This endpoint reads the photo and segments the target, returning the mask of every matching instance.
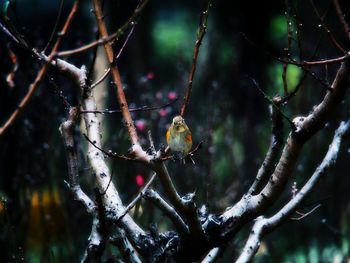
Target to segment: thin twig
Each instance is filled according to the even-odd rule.
[[[101,77],[94,83],[90,86],[90,89],[92,89],[94,88],[105,80],[105,78],[109,75],[111,68],[109,67]],[[123,51],[128,41],[134,30],[135,24],[131,29],[129,33],[120,50],[119,51],[118,55],[116,56],[116,60],[119,59],[119,58]]]
[[[312,7],[318,18],[320,22],[320,25],[333,45],[340,51],[344,54],[346,54],[346,52],[343,47],[339,44],[332,33],[332,31],[325,25],[324,20],[319,13],[315,4],[313,0],[310,0]]]
[[[188,84],[185,96],[184,97],[183,106],[182,104],[180,115],[183,116],[185,115],[187,107],[189,103],[190,98],[192,89],[193,81],[195,75],[198,56],[200,47],[207,30],[207,22],[208,18],[209,10],[212,4],[212,0],[208,0],[208,3],[205,11],[203,11],[201,15],[199,27],[197,33],[197,38],[195,44],[194,51],[192,59],[192,65],[191,70],[189,76]]]
[[[320,204],[317,205],[312,209],[308,212],[306,213],[301,213],[297,211],[295,212],[297,213],[301,216],[298,217],[292,217],[289,219],[293,220],[298,221],[303,219],[312,213],[322,205]]]
[[[49,79],[49,83],[53,86],[55,93],[57,93],[63,104],[66,108],[72,107],[71,106],[67,99],[63,94],[59,87],[58,86],[55,82],[55,81],[51,76]],[[79,114],[79,111],[78,112]]]
[[[191,156],[193,156],[195,152],[197,152],[200,148],[201,150],[202,144],[203,146],[204,141],[200,141],[195,148],[188,153]],[[167,155],[169,156],[165,156],[158,159],[162,161],[170,160],[174,158],[172,155]]]
[[[296,24],[296,31],[297,43],[299,54],[299,60],[302,61],[303,59],[303,52],[301,40],[301,30],[302,24],[299,18],[297,7],[297,1],[293,1],[294,3],[293,7],[294,13],[293,15],[295,24]]]
[[[285,49],[285,53],[287,58],[290,59],[291,57],[291,52],[292,32],[292,23],[290,19],[290,11],[289,0],[285,0],[286,11],[285,12],[287,27],[287,33],[288,31],[287,38],[287,46]],[[284,92],[284,96],[287,96],[288,94],[287,72],[287,71],[289,63],[283,63],[283,70],[282,75]]]
[[[18,106],[11,115],[5,123],[0,129],[0,136],[14,123],[17,118],[23,111],[25,109],[34,93],[43,79],[51,63],[54,58],[54,54],[55,54],[63,38],[67,32],[75,15],[79,5],[80,0],[76,0],[73,5],[71,10],[64,25],[48,58],[48,59],[37,75],[33,83],[29,87],[27,94],[23,98]]]
[[[257,49],[260,52],[265,55],[270,57],[275,60],[282,63],[286,63],[295,65],[301,68],[309,74],[313,78],[319,82],[323,86],[328,90],[331,90],[331,87],[324,81],[318,77],[315,73],[310,70],[309,66],[317,66],[326,64],[330,64],[339,63],[344,61],[347,59],[348,55],[343,56],[332,59],[316,61],[307,61],[299,62],[293,59],[284,59],[274,55],[258,46],[252,41],[243,33],[241,33],[244,39]]]
[[[348,39],[349,41],[350,39],[350,28],[348,23],[346,22],[345,17],[339,4],[338,0],[333,0],[338,18],[343,27],[344,31],[345,34]]]
[[[254,78],[250,77],[249,77],[253,83],[254,85],[257,89],[271,105],[280,113],[282,117],[286,119],[290,125],[293,131],[294,129],[295,131],[295,126],[294,124],[288,116],[283,113],[279,106],[280,105],[277,105],[275,101],[268,96],[267,95],[260,87],[259,85]]]
[[[104,46],[105,52],[109,63],[111,67],[111,71],[114,83],[117,88],[117,96],[119,104],[129,136],[129,137],[133,146],[139,145],[138,140],[136,129],[129,110],[128,105],[123,88],[123,85],[121,81],[121,77],[117,65],[115,64],[113,48],[110,43],[105,43]],[[108,37],[108,33],[106,25],[103,19],[103,15],[100,2],[99,0],[93,0],[93,4],[96,18],[100,34],[102,38],[107,39]],[[148,1],[146,0],[140,5],[140,7],[135,10],[134,14],[138,12],[138,10]],[[133,15],[128,21],[127,26],[133,21]],[[119,30],[124,30],[123,28]]]
[[[116,220],[116,224],[117,223],[131,210],[142,197],[151,185],[156,177],[156,175],[158,174],[154,173],[153,174],[149,180],[145,185],[143,188],[133,200],[129,204]]]
[[[123,160],[129,161],[133,161],[137,160],[135,158],[131,158],[126,156],[117,154],[118,153],[113,152],[110,150],[107,151],[96,145],[94,142],[90,140],[86,134],[83,134],[86,140],[91,144],[97,149],[99,150],[107,156],[118,159]]]
[[[101,36],[101,38],[88,44],[82,46],[78,48],[70,50],[58,52],[56,55],[58,57],[62,57],[69,56],[81,53],[86,51],[94,47],[107,44],[112,42],[119,38],[120,36],[124,34],[125,31],[129,26],[134,24],[134,20],[138,17],[143,10],[149,0],[144,0],[140,6],[136,8],[134,12],[131,17],[127,20],[127,22],[114,33],[110,35]]]
[[[58,29],[59,23],[61,19],[64,4],[64,0],[60,0],[59,8],[55,23],[49,39],[44,49],[43,48],[43,53],[46,53],[47,50],[52,43],[53,40],[55,36]]]
[[[163,105],[157,106],[144,106],[136,108],[129,108],[129,111],[132,112],[137,112],[150,111],[157,110],[168,107],[177,101],[177,97],[176,99],[167,103]],[[90,111],[86,110],[82,110],[78,113],[84,114],[89,113],[103,114],[107,114],[122,113],[122,111],[120,110],[98,110]]]

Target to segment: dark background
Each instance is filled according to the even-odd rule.
[[[284,1],[215,1],[209,15],[208,30],[201,48],[190,105],[185,119],[192,131],[195,144],[204,141],[203,148],[195,154],[196,166],[185,166],[170,162],[167,166],[181,194],[196,191],[199,204],[207,203],[212,211],[219,213],[239,199],[252,182],[268,148],[271,125],[269,117],[268,103],[253,85],[249,77],[254,78],[269,96],[283,94],[282,65],[266,55],[265,50],[281,57],[287,44],[287,26]],[[79,105],[79,92],[64,78],[52,69],[35,94],[27,108],[17,121],[0,140],[0,262],[77,262],[82,256],[90,230],[91,219],[80,205],[74,201],[64,182],[67,178],[65,154],[58,127],[67,115],[67,109],[59,94],[63,94],[71,105]],[[163,110],[133,114],[143,145],[148,148],[147,131],[151,129],[157,148],[165,143],[165,131],[173,116],[178,114],[186,87],[200,13],[206,5],[205,1],[150,1],[138,22],[128,44],[118,62],[130,107],[165,104],[174,94],[181,99]],[[301,221],[288,221],[264,240],[256,258],[258,262],[313,262],[349,259],[350,216],[349,195],[349,142],[335,167],[319,185],[300,210],[306,212],[321,203],[320,209]],[[0,124],[4,123],[26,93],[40,66],[29,54],[1,32],[0,37]],[[28,42],[39,50],[43,49],[49,38],[58,11],[59,1],[17,0],[8,13],[12,22]],[[266,214],[271,214],[290,198],[293,181],[299,189],[323,158],[335,128],[349,113],[349,96],[323,130],[307,143],[286,192]],[[310,1],[291,1],[298,11],[298,22],[301,26],[302,49],[306,60],[311,58],[317,48],[315,59],[331,58],[342,55],[326,37]],[[59,50],[71,49],[96,39],[96,25],[89,1],[82,1],[81,8]],[[138,193],[137,176],[141,176],[146,180],[150,174],[144,167],[113,160],[109,160],[115,183],[126,205]],[[325,88],[308,76],[301,90],[283,110],[290,117],[307,114],[325,94]],[[129,144],[120,115],[103,115],[103,135],[104,147],[126,154]],[[105,1],[105,17],[109,25],[109,32],[113,32],[123,24],[137,5],[137,1]],[[349,39],[345,38],[331,1],[315,1],[319,12],[325,15],[325,22],[345,49],[349,51]],[[152,222],[157,222],[160,231],[172,227],[159,211],[142,201],[136,210],[135,218],[146,230]],[[108,80],[95,90],[100,103],[99,108],[117,109],[117,101],[113,87]],[[85,156],[86,140],[78,135],[82,187],[92,194],[93,184]],[[248,227],[228,245],[221,262],[231,262],[239,252],[247,236]],[[19,68],[15,76],[15,87],[11,88],[5,80],[11,69],[9,49],[18,54]],[[338,65],[312,68],[322,80],[331,82]],[[301,69],[289,65],[287,79],[291,91],[302,76]],[[68,58],[70,62],[90,68],[93,51]],[[73,1],[65,1],[61,26],[69,11]],[[99,55],[95,75],[100,76],[105,67]],[[350,4],[346,1],[339,1],[348,19]],[[113,247],[107,247],[105,258],[116,252]],[[297,43],[293,41],[293,57],[298,58]],[[115,46],[118,51],[124,40],[125,34]],[[285,122],[285,137],[291,128]],[[243,33],[252,41],[254,46],[244,38]],[[156,182],[154,187],[162,191]],[[294,20],[291,27],[296,30]]]

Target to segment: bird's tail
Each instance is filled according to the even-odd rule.
[[[183,164],[190,164],[194,165],[195,163],[195,162],[192,157],[188,154],[188,155],[185,156],[182,160],[183,160]]]
[[[189,154],[185,156],[184,155],[183,153],[179,152],[174,152],[173,154],[173,158],[175,161],[179,161],[183,164],[195,164],[194,160],[192,158]]]

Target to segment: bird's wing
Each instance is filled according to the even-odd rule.
[[[169,145],[170,137],[170,129],[168,129],[166,133],[166,140]]]

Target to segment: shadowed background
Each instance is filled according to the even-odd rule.
[[[261,1],[253,4],[248,1],[215,1],[209,15],[208,30],[201,47],[190,105],[186,115],[186,122],[192,131],[195,145],[203,140],[204,144],[194,157],[197,165],[184,167],[177,163],[169,162],[169,171],[180,193],[196,192],[198,204],[207,204],[212,211],[220,212],[240,198],[252,182],[268,148],[271,126],[267,102],[254,86],[249,77],[254,78],[269,96],[283,94],[282,65],[260,50],[267,50],[281,57],[287,44],[287,24],[282,1]],[[76,203],[64,182],[67,178],[65,154],[58,128],[68,113],[61,96],[65,97],[70,105],[78,105],[78,93],[69,82],[51,70],[23,114],[0,140],[0,262],[76,262],[81,258],[90,230],[91,219],[80,204]],[[118,62],[130,107],[161,105],[178,98],[174,104],[161,110],[133,113],[135,124],[144,145],[148,145],[147,131],[151,130],[157,149],[165,142],[165,132],[173,116],[179,112],[191,65],[194,44],[201,11],[206,5],[205,1],[182,1],[150,1],[138,22],[131,37]],[[350,144],[341,155],[338,164],[320,184],[304,205],[304,212],[321,203],[320,208],[302,221],[289,221],[265,239],[256,258],[258,262],[313,262],[349,259],[349,172]],[[0,123],[4,122],[25,94],[40,65],[26,52],[1,33],[0,40]],[[9,12],[11,21],[30,44],[40,50],[46,45],[54,25],[60,1],[16,0]],[[334,128],[349,112],[348,97],[330,123],[305,146],[293,177],[280,201],[267,212],[272,213],[283,203],[290,199],[293,181],[300,188],[322,159],[330,143]],[[309,1],[294,1],[299,15],[303,53],[309,59],[319,45],[316,59],[335,57],[339,54],[319,26],[319,20]],[[150,174],[140,165],[131,165],[121,161],[109,160],[113,178],[125,204],[132,200]],[[61,46],[62,51],[95,40],[96,29],[90,3],[84,0],[81,8]],[[308,76],[301,90],[283,110],[290,117],[307,114],[325,93],[325,88]],[[102,115],[104,148],[126,154],[129,144],[120,114]],[[109,25],[109,32],[115,32],[132,13],[138,1],[105,1],[105,17]],[[170,222],[152,205],[143,201],[132,211],[136,220],[146,229],[155,221],[160,231],[172,228]],[[330,1],[317,1],[317,7],[339,42],[348,50],[349,46]],[[114,109],[118,107],[114,88],[108,79],[96,88],[100,108]],[[85,156],[86,140],[78,136],[82,187],[89,193],[93,193],[93,184]],[[247,232],[243,233],[230,242],[221,261],[231,263],[244,243]],[[290,91],[296,86],[302,74],[302,69],[289,65],[287,79]],[[15,74],[13,87],[5,80],[12,67],[10,56],[12,51],[17,55],[19,69]],[[322,79],[332,81],[337,65],[313,69]],[[84,64],[90,69],[93,51],[69,58],[78,66]],[[93,78],[101,76],[106,68],[102,53],[98,53]],[[61,26],[73,1],[65,1]],[[117,253],[113,247],[107,247],[105,259]],[[296,42],[292,41],[293,57],[298,55]],[[349,10],[350,6],[346,1],[340,1],[344,11]],[[115,45],[116,51],[122,46],[125,36]],[[291,128],[285,122],[285,137]],[[256,46],[244,39],[244,33]],[[162,189],[156,182],[154,187]]]

